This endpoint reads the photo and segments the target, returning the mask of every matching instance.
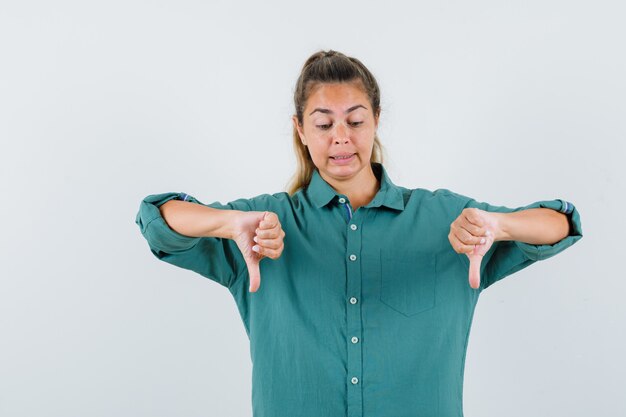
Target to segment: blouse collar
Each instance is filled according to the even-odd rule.
[[[404,200],[402,190],[391,181],[383,165],[377,162],[372,162],[371,164],[374,174],[380,181],[380,189],[372,200],[365,206],[366,208],[384,206],[399,210],[404,210]],[[336,192],[321,176],[317,168],[313,172],[311,180],[307,188],[307,192],[313,203],[319,208],[325,206],[336,198],[338,198],[342,195]]]

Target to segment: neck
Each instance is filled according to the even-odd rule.
[[[348,198],[354,211],[359,207],[366,205],[375,197],[380,188],[380,181],[374,173],[370,163],[370,166],[352,178],[342,181],[330,180],[326,180],[338,193],[346,195]]]

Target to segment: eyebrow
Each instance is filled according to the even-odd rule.
[[[317,108],[311,112],[310,115],[317,111],[328,114],[333,114],[333,112],[331,110],[323,108]],[[367,110],[367,108],[362,105],[358,104],[358,105],[353,106],[346,110],[345,112],[346,114],[360,107],[361,107]]]

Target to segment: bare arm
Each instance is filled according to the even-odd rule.
[[[508,240],[519,241],[535,245],[544,244],[554,244],[569,235],[570,231],[570,226],[566,215],[557,211],[546,208],[534,208],[520,211],[507,213],[490,213],[497,217],[499,227],[496,230],[495,241]]]
[[[183,235],[193,237],[215,237],[231,239],[234,237],[234,219],[241,212],[237,210],[222,210],[191,202],[176,200],[170,200],[159,207],[161,215],[170,228]]]

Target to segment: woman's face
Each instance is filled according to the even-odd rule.
[[[312,159],[320,174],[326,181],[331,182],[340,181],[352,178],[359,174],[366,175],[371,171],[370,160],[373,148],[374,139],[378,123],[378,117],[375,118],[367,96],[358,83],[323,83],[314,88],[309,97],[304,110],[302,127],[298,124],[297,117],[293,116],[294,125],[297,129],[301,140],[308,148]],[[335,158],[343,155],[349,155],[348,159]]]

